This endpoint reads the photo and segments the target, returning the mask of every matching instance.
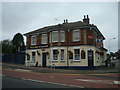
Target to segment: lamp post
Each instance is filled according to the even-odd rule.
[[[110,40],[117,39],[115,38],[110,38],[109,41],[109,55],[110,53]]]

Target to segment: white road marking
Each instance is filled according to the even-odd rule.
[[[111,81],[113,80],[96,80],[84,79],[75,79],[77,80],[89,82],[102,83],[111,84],[115,84]]]
[[[0,74],[0,76],[4,76],[6,75]]]
[[[113,81],[114,84],[120,84],[120,81]]]
[[[32,70],[20,69],[15,69],[15,71],[21,71],[30,72]]]
[[[83,88],[85,87],[74,85],[63,84],[51,82],[43,81],[36,80],[32,79],[28,79],[22,78],[23,80],[27,80],[35,82],[39,82],[46,83],[55,84],[60,85],[69,86],[76,87]]]

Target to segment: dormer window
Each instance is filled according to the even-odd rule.
[[[80,31],[78,30],[73,30],[73,41],[80,41]]]
[[[65,32],[63,31],[61,31],[61,42],[65,42]]]
[[[47,34],[42,34],[42,44],[47,44],[48,43]]]
[[[58,42],[58,31],[53,31],[52,34],[52,42]]]
[[[35,35],[31,37],[31,45],[36,45],[37,40],[36,35]]]

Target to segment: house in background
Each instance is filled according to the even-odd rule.
[[[56,68],[61,68],[80,69],[91,68],[105,65],[106,55],[107,49],[104,48],[103,44],[103,40],[105,40],[105,38],[103,35],[95,25],[89,23],[89,17],[84,15],[84,17],[83,21],[72,22],[68,22],[67,18],[62,24],[61,24],[49,26],[44,27],[34,31],[23,34],[27,37],[26,46],[26,60],[25,62],[26,66],[34,66],[49,67],[53,66]]]

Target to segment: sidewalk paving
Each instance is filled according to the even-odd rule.
[[[33,72],[48,73],[57,73],[72,74],[93,74],[98,73],[96,74],[103,73],[120,73],[119,69],[115,67],[103,67],[98,69],[92,70],[73,70],[67,69],[69,70],[65,69],[57,69],[49,68],[35,67],[27,67],[24,65],[18,64],[14,64],[2,63],[2,68],[15,69],[28,70]]]
[[[35,81],[47,83],[51,83],[55,84],[54,83],[58,84],[71,85],[78,86],[86,88],[113,88],[113,89],[114,90],[114,88],[118,88],[119,88],[119,84],[113,83],[115,82],[119,82],[118,78],[110,78],[102,77],[106,75],[107,76],[112,75],[112,77],[116,76],[117,73],[107,74],[101,75],[101,77],[97,77],[93,75],[92,77],[90,74],[90,76],[87,74],[88,75],[84,74],[64,74],[60,73],[62,74],[58,73],[38,73],[30,72],[18,71],[7,69],[3,69],[3,75],[9,76],[10,77],[19,78],[25,80]]]

